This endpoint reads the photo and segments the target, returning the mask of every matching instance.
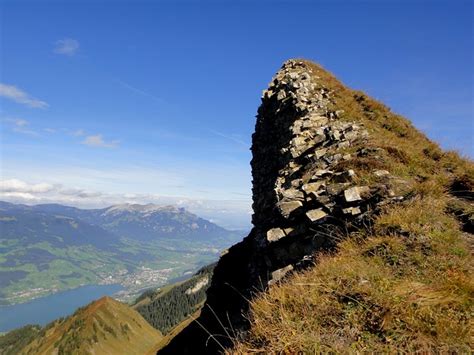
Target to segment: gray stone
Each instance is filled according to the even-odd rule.
[[[306,139],[304,137],[298,136],[292,139],[290,144],[294,147],[298,147],[301,146],[306,145]]]
[[[306,193],[315,192],[319,191],[320,189],[321,188],[325,186],[325,182],[323,181],[316,181],[318,182],[308,183],[303,185],[302,190],[306,192]]]
[[[286,98],[286,92],[282,90],[281,89],[278,93],[277,98],[277,100],[281,101],[282,100],[285,98]]]
[[[304,198],[304,193],[294,188],[289,189],[281,190],[281,193],[284,199],[287,200],[303,200]]]
[[[288,75],[288,77],[293,80],[299,79],[298,78],[298,73],[294,72],[290,72]]]
[[[342,210],[344,214],[356,215],[361,214],[361,211],[359,207],[349,207],[342,209]]]
[[[350,146],[350,142],[348,141],[343,141],[339,143],[338,143],[337,147],[340,149],[349,147]]]
[[[333,174],[333,172],[329,170],[323,169],[322,170],[318,170],[315,172],[315,176],[317,177],[321,177],[331,175]]]
[[[311,222],[315,222],[322,219],[327,216],[327,213],[325,212],[321,209],[316,209],[306,212],[306,215]]]
[[[341,139],[341,135],[339,131],[336,130],[332,132],[331,137],[333,140],[338,141]]]
[[[325,155],[327,151],[327,149],[325,148],[321,148],[323,149],[319,149],[315,151],[314,156],[318,159],[319,159]]]
[[[290,201],[288,202],[280,202],[279,204],[279,208],[280,212],[283,217],[288,218],[293,212],[302,207],[302,203],[299,201]]]
[[[340,153],[336,154],[333,156],[333,160],[336,162],[342,159],[342,154],[338,154]]]
[[[359,137],[359,133],[356,131],[349,131],[344,133],[344,138],[349,141],[353,141],[357,138]]]
[[[286,236],[286,234],[284,230],[280,228],[273,228],[266,232],[267,239],[269,242],[273,242],[277,241]]]
[[[272,272],[271,276],[272,274],[271,281],[268,283],[271,285],[279,281],[283,278],[290,272],[294,269],[292,265],[290,264],[285,267]]]
[[[363,200],[363,196],[369,192],[369,187],[365,186],[355,186],[344,191],[344,195],[346,202],[351,202]]]
[[[263,93],[262,97],[266,99],[268,99],[275,93],[270,89],[266,90],[264,90]]]
[[[382,177],[390,175],[390,173],[386,170],[377,170],[372,173],[377,177]]]
[[[331,184],[326,187],[326,190],[328,194],[332,196],[336,196],[340,194],[349,184],[347,183],[334,183],[336,184]]]
[[[302,180],[300,179],[295,179],[291,181],[291,186],[297,188],[301,186]]]

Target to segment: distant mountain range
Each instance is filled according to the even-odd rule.
[[[124,204],[101,209],[83,209],[55,204],[47,204],[30,206],[5,202],[0,202],[0,303],[6,304],[26,300],[56,291],[94,283],[121,283],[126,289],[138,292],[145,287],[158,286],[215,260],[221,250],[231,245],[242,237],[243,233],[229,231],[195,215],[182,208],[171,206]]]
[[[18,219],[14,220],[2,219],[2,233],[5,226],[8,235],[15,233],[20,229],[24,232],[31,227],[30,233],[43,229],[37,228],[34,224],[41,220],[41,223],[45,222],[50,230],[45,230],[44,233],[55,233],[61,231],[53,229],[70,226],[78,231],[88,229],[87,234],[101,233],[104,243],[111,242],[113,238],[110,233],[118,237],[124,237],[130,239],[144,241],[152,241],[158,238],[184,238],[194,240],[202,240],[209,241],[215,239],[220,241],[228,235],[229,231],[195,215],[182,208],[171,206],[160,206],[152,204],[143,205],[135,204],[126,204],[116,205],[101,209],[83,209],[55,204],[46,204],[30,206],[14,204],[0,201],[0,215],[5,214]],[[86,239],[80,238],[82,242],[94,244],[102,242],[96,238]],[[56,219],[55,223],[48,223],[43,219],[52,219]]]

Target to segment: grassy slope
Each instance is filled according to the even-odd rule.
[[[472,248],[473,235],[462,231],[461,219],[466,231],[473,218],[472,189],[474,185],[474,164],[453,152],[443,152],[402,117],[393,113],[386,107],[360,92],[347,89],[332,76],[316,65],[308,62],[318,80],[333,91],[335,109],[344,111],[341,119],[362,122],[371,135],[369,146],[348,148],[349,154],[361,148],[381,148],[375,156],[359,157],[344,163],[341,169],[351,168],[355,170],[361,184],[372,184],[378,179],[372,172],[376,169],[388,170],[392,176],[389,181],[393,190],[406,198],[397,205],[387,205],[367,228],[349,234],[333,254],[318,255],[317,265],[306,271],[292,276],[284,282],[271,288],[252,303],[252,327],[246,339],[235,342],[234,353],[262,352],[345,352],[362,351],[379,352],[446,351],[467,352],[474,347],[472,317],[474,310],[474,290]]]
[[[134,310],[122,303],[105,296],[83,308],[78,309],[71,317],[55,321],[41,331],[37,338],[21,350],[20,354],[46,354],[50,353],[67,354],[82,354],[86,353],[103,354],[145,354],[163,339],[161,333],[152,327]]]
[[[7,333],[0,336],[0,355],[15,355],[18,353],[18,349],[22,349],[37,336],[41,329],[40,325],[28,325],[21,328],[12,331]]]

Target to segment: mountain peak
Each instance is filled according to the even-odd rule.
[[[111,206],[105,209],[105,214],[126,212],[135,213],[144,213],[162,212],[166,211],[171,212],[178,212],[184,210],[177,207],[170,205],[159,205],[151,203],[142,205],[143,204],[137,204],[125,203]]]
[[[103,297],[78,310],[74,314],[66,318],[54,322],[45,327],[43,334],[33,341],[22,351],[27,354],[31,349],[35,353],[87,353],[104,354],[127,353],[146,353],[153,350],[162,338],[161,333],[155,329],[136,311],[124,304],[109,297]]]
[[[375,218],[389,207],[404,202],[413,186],[428,179],[436,170],[447,182],[452,174],[452,159],[462,167],[466,164],[453,154],[446,157],[444,167],[438,163],[444,155],[437,145],[430,141],[406,119],[391,112],[389,108],[360,92],[347,88],[321,66],[305,60],[292,59],[285,62],[263,93],[252,138],[253,216],[254,227],[248,236],[222,256],[216,267],[206,303],[199,318],[174,339],[167,348],[163,349],[164,354],[196,352],[219,352],[222,347],[232,346],[232,339],[220,339],[206,343],[207,334],[221,334],[223,325],[216,320],[227,318],[230,332],[244,332],[249,328],[248,300],[293,272],[314,265],[316,253],[335,249],[340,241],[351,234],[369,228]]]

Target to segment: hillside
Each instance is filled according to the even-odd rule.
[[[168,333],[180,323],[200,309],[206,297],[206,292],[209,286],[215,264],[212,264],[200,269],[197,273],[187,280],[174,284],[166,286],[155,291],[151,290],[141,295],[133,306],[153,327],[159,330],[164,334]]]
[[[120,284],[125,287],[125,297],[130,300],[134,298],[147,288],[160,286],[217,259],[220,251],[241,238],[239,233],[226,230],[183,209],[170,206],[144,205],[117,205],[102,209],[85,210],[56,204],[29,206],[0,202],[0,304],[9,304],[26,301],[37,297],[87,284],[108,283]]]
[[[41,327],[37,325],[26,325],[26,326],[16,329],[5,334],[0,335],[0,355],[14,355],[18,354],[19,350],[25,347],[32,341],[36,338],[41,329]]]
[[[20,353],[27,353],[31,354],[54,352],[48,345],[55,343],[55,348],[58,352],[60,348],[67,353],[73,352],[116,351],[116,346],[127,338],[129,348],[123,348],[133,353],[142,354],[154,353],[169,342],[178,332],[192,321],[198,314],[205,300],[206,294],[215,264],[211,264],[202,268],[194,275],[188,279],[156,289],[147,290],[130,305],[118,302],[108,297],[103,298],[77,310],[75,314],[65,319],[59,319],[43,327],[30,325],[14,330],[0,336],[0,355],[12,355]],[[132,332],[123,324],[131,323],[131,319],[140,328],[145,321],[163,335],[156,338],[154,342],[146,341],[144,347],[134,346],[142,342],[141,336],[157,335],[149,331],[149,326],[145,327],[145,335]],[[91,346],[75,348],[77,342],[91,345]],[[98,336],[104,332],[112,334],[113,338],[106,336]],[[93,343],[89,340],[92,336]],[[92,332],[89,325],[92,324]],[[100,327],[104,328],[101,333]]]
[[[104,297],[78,310],[71,316],[64,319],[57,320],[41,330],[37,337],[18,353],[23,354],[47,354],[51,353],[64,354],[83,354],[87,353],[100,354],[144,354],[155,346],[162,338],[161,333],[152,327],[135,311],[126,305],[107,297]]]
[[[408,352],[444,352],[467,353],[473,348],[472,319],[474,292],[472,244],[474,164],[452,152],[444,152],[420,132],[407,120],[361,92],[349,89],[318,65],[304,60],[286,61],[263,94],[252,145],[254,229],[242,242],[234,246],[218,261],[201,315],[172,340],[159,354],[212,353],[226,351],[231,353]]]

